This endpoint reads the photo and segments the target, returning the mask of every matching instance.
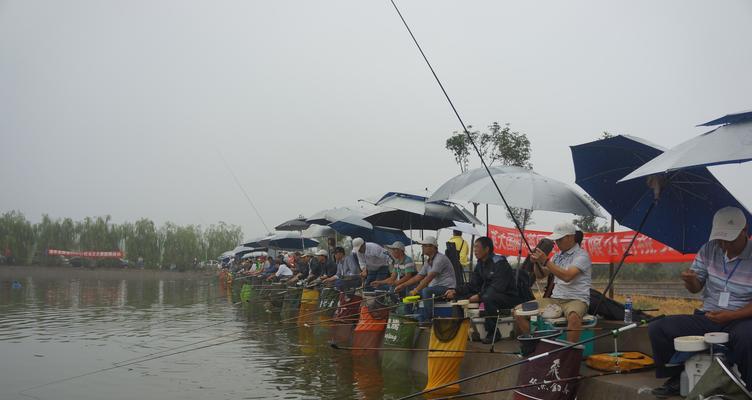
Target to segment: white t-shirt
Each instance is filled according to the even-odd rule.
[[[292,270],[286,265],[284,264],[280,264],[280,265],[277,272],[276,272],[275,276],[279,277],[282,276],[292,276],[293,274]]]

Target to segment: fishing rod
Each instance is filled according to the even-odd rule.
[[[617,267],[609,277],[609,280],[607,285],[603,292],[603,296],[601,296],[597,304],[593,315],[597,315],[598,312],[606,297],[606,295],[613,285],[616,277],[624,264],[626,259],[630,254],[629,252],[633,246],[639,234],[655,206],[657,202],[657,197],[651,203],[640,223],[635,233],[624,252]]]
[[[237,177],[227,162],[219,149],[220,148],[215,148],[223,163],[226,168],[232,177],[234,181],[246,198],[259,220],[265,228],[267,232],[271,232],[260,213],[253,202],[245,189],[242,185]]]
[[[478,147],[450,97],[447,92],[434,69],[405,19],[399,9],[394,0],[390,0],[393,6],[423,58],[457,118],[468,140],[471,144],[493,184],[516,228],[521,234],[522,240],[530,253],[534,252],[532,248],[525,237],[523,228],[515,216],[511,207],[508,203]]]
[[[447,387],[465,382],[498,372],[546,357],[579,346],[610,336],[617,337],[624,332],[635,328],[639,326],[646,325],[665,317],[665,315],[661,315],[650,319],[639,321],[605,333],[594,336],[588,339],[573,343],[533,356],[483,372],[472,375],[452,382],[418,392],[400,398],[397,400],[406,400],[439,390]]]
[[[354,347],[340,346],[335,343],[330,343],[330,347],[336,350],[359,351],[384,351],[407,352],[436,352],[459,353],[468,353],[487,354],[491,352],[478,350],[457,350],[435,349],[424,349],[402,348],[368,347]],[[493,352],[493,353],[497,354],[520,355],[520,352]]]
[[[443,397],[433,398],[433,400],[445,400],[456,399],[479,396],[483,395],[528,388],[557,383],[565,383],[573,381],[579,381],[599,377],[614,375],[624,374],[624,372],[618,371],[611,371],[588,375],[580,375],[572,377],[553,380],[546,380],[536,383],[532,383],[508,387],[477,392],[454,395]]]

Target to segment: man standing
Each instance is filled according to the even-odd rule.
[[[653,389],[652,393],[658,397],[678,395],[682,366],[666,366],[674,353],[673,339],[680,336],[695,335],[701,336],[710,332],[729,332],[729,346],[728,361],[736,364],[748,389],[752,389],[752,337],[749,332],[752,331],[752,246],[749,241],[748,226],[744,212],[737,207],[726,207],[715,212],[709,241],[698,252],[690,269],[682,273],[681,277],[688,291],[692,293],[702,292],[703,304],[701,310],[696,310],[693,315],[677,315],[669,316],[650,325],[649,332],[656,368],[656,378],[669,378],[662,387]]]
[[[548,238],[556,243],[560,251],[550,261],[544,252],[536,248],[531,256],[531,260],[535,263],[534,269],[536,278],[541,279],[553,273],[555,285],[551,297],[538,300],[539,307],[541,310],[551,304],[555,304],[562,308],[563,315],[567,320],[567,340],[571,342],[578,342],[581,333],[582,319],[588,309],[591,285],[591,260],[589,254],[577,244],[575,239],[576,228],[571,222],[565,222],[555,226],[552,234]],[[529,320],[524,317],[515,317],[519,333],[526,334],[530,332]]]
[[[378,244],[370,242],[366,242],[361,238],[355,238],[353,241],[353,250],[356,254],[361,268],[361,275],[365,277],[365,290],[373,290],[370,282],[384,280],[389,276],[389,266],[391,259],[387,251]]]
[[[419,242],[422,246],[423,255],[428,257],[425,264],[421,270],[417,275],[396,287],[394,291],[398,292],[417,283],[417,286],[408,293],[412,295],[420,294],[423,301],[423,306],[421,314],[419,318],[421,322],[429,322],[433,316],[433,297],[443,297],[448,290],[456,288],[456,280],[453,265],[447,256],[438,252],[437,238],[428,235],[425,239]]]
[[[459,261],[465,271],[470,267],[468,258],[469,252],[469,246],[467,242],[463,239],[461,231],[455,230],[454,229],[452,238],[447,241],[453,243],[459,255]]]
[[[458,286],[457,290],[449,290],[445,293],[448,299],[453,299],[457,296],[468,297],[470,302],[484,304],[486,318],[484,324],[487,335],[482,342],[489,345],[495,339],[500,341],[501,335],[495,335],[497,319],[498,314],[503,310],[510,310],[517,305],[523,302],[518,295],[514,271],[505,258],[494,254],[494,248],[493,241],[487,237],[480,237],[475,241],[474,252],[477,262],[468,284]]]

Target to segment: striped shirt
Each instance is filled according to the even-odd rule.
[[[697,275],[699,280],[704,285],[703,294],[703,311],[736,310],[746,306],[752,301],[752,240],[748,242],[741,254],[729,261],[717,241],[710,241],[703,246],[697,254],[691,268]],[[729,295],[728,306],[724,307],[719,306],[720,294],[727,288]]]

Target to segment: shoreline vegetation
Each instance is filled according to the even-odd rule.
[[[20,280],[28,277],[50,279],[69,278],[73,279],[82,277],[100,279],[153,279],[182,280],[203,279],[216,277],[216,270],[210,269],[203,271],[187,271],[183,272],[166,270],[129,268],[86,268],[66,266],[22,266],[16,265],[8,266],[2,265],[0,269],[0,288],[4,288],[13,280]]]
[[[142,218],[134,222],[114,223],[109,216],[87,217],[79,221],[68,218],[53,219],[45,214],[39,223],[32,223],[20,211],[9,211],[0,215],[0,264],[24,265],[57,266],[65,262],[59,257],[46,255],[48,249],[71,251],[120,251],[124,253],[123,259],[148,269],[159,269],[173,266],[181,270],[193,269],[197,261],[213,260],[223,252],[236,247],[244,239],[240,226],[220,222],[208,226],[194,225],[178,225],[168,221],[160,226],[148,218]],[[116,259],[86,259],[84,265],[88,267],[117,267],[122,265],[123,261]]]

